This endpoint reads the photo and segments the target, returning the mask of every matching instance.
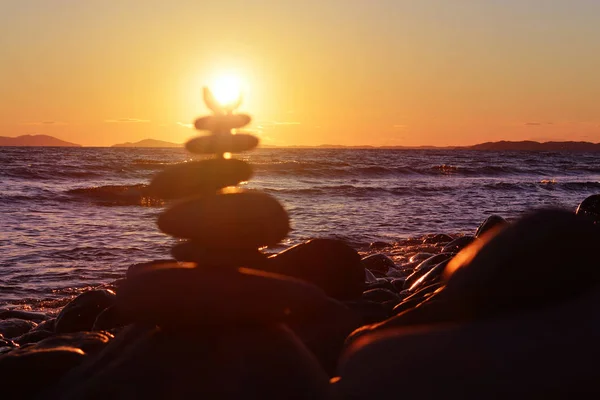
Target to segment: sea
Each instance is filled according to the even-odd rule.
[[[238,156],[254,165],[254,176],[250,181],[241,183],[242,187],[261,190],[277,198],[287,210],[291,218],[292,230],[285,242],[264,251],[274,253],[311,238],[335,238],[344,240],[363,254],[368,252],[370,243],[380,241],[394,244],[406,239],[434,233],[473,234],[480,223],[492,213],[512,220],[533,209],[545,207],[559,207],[572,210],[587,196],[600,192],[600,153],[568,152],[503,152],[464,150],[426,150],[263,148]],[[170,257],[169,250],[176,240],[160,232],[155,223],[158,215],[168,204],[161,200],[143,197],[143,188],[156,173],[170,166],[194,159],[182,148],[80,148],[0,147],[0,307],[53,311],[83,291],[106,284],[122,277],[131,264]]]

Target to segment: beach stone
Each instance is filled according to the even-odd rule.
[[[369,247],[373,249],[381,249],[386,248],[394,246],[393,245],[387,242],[380,241],[376,241],[369,244]]]
[[[37,326],[35,322],[17,318],[7,318],[9,319],[0,320],[0,333],[6,338],[11,339],[22,335],[28,332]]]
[[[12,318],[16,318],[31,321],[38,323],[48,319],[50,317],[43,313],[18,310],[5,310],[0,313],[0,320]]]
[[[224,249],[212,250],[206,249],[202,246],[191,241],[186,241],[179,243],[172,247],[171,252],[174,258],[180,261],[191,261],[197,263],[197,265],[221,267],[245,267],[262,269],[267,262],[267,256],[256,249]]]
[[[244,161],[233,159],[210,159],[200,161],[188,162],[172,166],[156,174],[148,187],[148,192],[151,196],[163,199],[171,199],[212,193],[219,189],[229,186],[237,185],[240,182],[249,180],[252,174],[252,169],[250,165]]]
[[[325,399],[328,391],[328,377],[315,358],[289,328],[279,324],[261,327],[239,327],[230,330],[173,332],[157,328],[130,342],[119,343],[117,338],[91,361],[72,371],[57,384],[46,398],[63,400],[84,399],[146,399],[150,400],[169,399],[288,399]]]
[[[403,278],[395,278],[390,282],[394,287],[397,293],[398,292],[399,293],[404,290],[405,280],[406,282],[406,277],[401,277]]]
[[[414,272],[406,278],[404,288],[408,289],[418,280],[424,275],[440,263],[447,260],[452,258],[454,255],[454,253],[441,253],[436,255],[429,258],[422,262],[414,268]]]
[[[183,268],[194,268],[198,265],[192,262],[180,262],[176,260],[167,259],[163,260],[156,260],[148,262],[139,263],[131,265],[128,269],[126,273],[126,278],[131,278],[141,274],[156,270],[164,269]],[[126,282],[123,282],[119,285],[122,285]]]
[[[100,313],[96,319],[92,328],[92,331],[109,331],[109,330],[122,327],[132,322],[123,317],[119,311],[118,307],[115,305],[107,308]]]
[[[370,270],[366,269],[365,270],[365,281],[366,283],[377,282],[378,278],[374,276],[374,275]]]
[[[484,234],[492,230],[493,229],[497,229],[503,227],[509,223],[502,217],[497,215],[491,215],[485,219],[478,228],[475,235],[476,238],[480,238]]]
[[[421,252],[423,253],[418,253],[410,257],[409,262],[412,263],[419,263],[430,258],[434,256],[436,254],[431,253],[427,253]]]
[[[340,300],[350,300],[359,298],[365,287],[365,269],[361,263],[360,255],[352,248],[342,241],[334,239],[314,239],[289,248],[268,258],[267,270],[276,273],[301,279],[322,288],[328,296]]]
[[[374,288],[368,290],[363,293],[361,297],[363,300],[372,301],[383,303],[391,300],[395,302],[395,304],[399,303],[402,299],[398,296],[399,295],[388,289],[380,288]]]
[[[465,249],[451,261],[446,269],[447,283],[443,296],[449,308],[446,314],[454,320],[464,320],[480,318],[553,305],[582,294],[600,283],[599,257],[596,246],[600,241],[600,227],[589,220],[563,210],[543,210],[531,214],[506,227],[494,236]]]
[[[46,330],[41,330],[35,329],[15,338],[13,340],[21,346],[26,344],[35,343],[47,338],[55,334],[54,332]]]
[[[394,285],[392,285],[391,281],[388,277],[388,279],[384,278],[378,278],[375,282],[367,283],[365,287],[365,290],[367,290],[379,288],[390,290],[394,292],[396,291]]]
[[[115,303],[116,299],[115,293],[109,290],[91,290],[78,296],[70,302],[61,310],[56,319],[55,324],[55,332],[60,333],[68,333],[82,331],[88,331],[92,329],[95,320],[102,311]]]
[[[442,253],[457,253],[464,248],[470,244],[475,240],[475,236],[465,235],[466,236],[459,237],[455,239],[449,243],[442,249]]]
[[[2,382],[2,397],[8,399],[38,399],[37,395],[55,383],[60,377],[73,368],[81,364],[85,357],[84,353],[78,349],[66,347],[61,347],[49,349],[38,349],[34,347],[22,348],[0,356],[0,378]]]
[[[195,154],[218,154],[227,152],[232,153],[238,153],[250,150],[258,146],[259,140],[255,135],[239,134],[227,134],[203,136],[194,138],[187,142],[185,146],[188,151]]]
[[[600,352],[596,343],[600,333],[600,319],[596,309],[600,299],[598,289],[589,294],[559,306],[498,318],[461,324],[429,326],[381,330],[365,335],[353,343],[342,355],[337,373],[340,378],[331,397],[337,399],[361,399],[390,398],[390,393],[402,392],[402,398],[521,399],[544,398],[592,398],[600,395],[600,388],[597,384],[597,362]],[[430,383],[435,376],[435,385]]]
[[[596,194],[588,197],[579,205],[576,211],[576,214],[588,217],[592,219],[597,222],[600,221],[600,194]]]
[[[446,259],[435,266],[413,283],[409,290],[413,292],[433,283],[440,280],[450,260],[451,259]]]
[[[55,324],[56,318],[51,318],[46,320],[39,323],[33,330],[33,331],[40,330],[44,330],[52,332],[56,331],[55,330]]]
[[[318,314],[319,310],[327,301],[325,294],[317,287],[295,279],[245,268],[205,268],[199,267],[192,269],[163,269],[141,274],[127,281],[117,294],[117,305],[122,316],[132,321],[155,324],[176,328],[207,326],[252,325],[285,321],[295,318],[307,318]]]
[[[446,234],[435,234],[433,235],[429,235],[424,238],[422,243],[425,244],[430,244],[447,243],[452,241],[453,239],[452,237]]]
[[[374,324],[386,319],[390,316],[390,312],[387,307],[378,302],[360,299],[358,300],[344,302],[345,305],[349,307],[351,311],[355,313],[361,322],[361,325]]]
[[[88,354],[95,354],[102,350],[110,340],[114,338],[114,336],[107,332],[75,332],[73,333],[61,334],[46,338],[38,342],[34,347],[39,349],[48,348],[66,347],[79,349]]]
[[[395,269],[396,267],[395,263],[390,258],[383,254],[374,254],[366,257],[361,260],[361,262],[365,268],[371,271],[376,271],[385,274],[391,269]]]
[[[241,128],[250,123],[251,117],[245,114],[230,114],[228,115],[214,115],[203,117],[196,119],[194,125],[197,130],[202,130],[214,132],[223,135],[229,134],[229,130]]]
[[[266,194],[255,191],[240,191],[209,196],[180,202],[164,212],[159,216],[158,225],[163,232],[179,238],[191,239],[207,248],[232,248],[249,249],[276,244],[286,236],[289,230],[289,220],[286,212],[276,199]]]

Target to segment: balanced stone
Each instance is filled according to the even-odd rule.
[[[171,248],[171,252],[174,258],[179,261],[195,262],[199,265],[204,266],[222,266],[245,267],[262,269],[267,261],[267,257],[257,249],[239,249],[235,248],[229,249],[221,249],[214,251],[207,249],[200,245],[191,241],[186,241],[177,244]]]
[[[249,115],[243,114],[231,114],[227,115],[214,115],[200,118],[196,120],[194,125],[197,130],[203,130],[210,131],[214,133],[229,132],[230,130],[240,128],[250,123],[251,119]]]
[[[260,192],[239,190],[226,193],[201,197],[179,203],[161,214],[158,219],[158,226],[164,232],[175,237],[191,239],[207,248],[258,248],[263,246],[274,245],[284,238],[289,230],[289,223],[287,213],[274,197]]]
[[[149,195],[164,199],[171,199],[210,193],[222,188],[235,185],[250,178],[252,174],[252,170],[249,164],[243,161],[234,159],[212,159],[193,162],[189,162],[173,166],[161,172],[154,177],[148,188]]]
[[[576,211],[576,215],[581,215],[589,217],[596,221],[600,221],[600,194],[596,194],[588,197],[579,205]]]
[[[218,134],[214,135],[202,136],[194,138],[187,142],[185,146],[188,151],[197,154],[216,154],[228,152],[231,153],[237,153],[250,150],[256,147],[259,143],[259,139],[253,135],[245,134]]]

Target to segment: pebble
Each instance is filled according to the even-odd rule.
[[[0,320],[0,334],[7,338],[11,339],[22,335],[28,332],[37,326],[35,322],[17,318],[7,318],[9,319]]]
[[[235,247],[242,249],[252,249],[276,244],[286,236],[289,230],[289,220],[286,212],[276,199],[266,194],[255,191],[240,191],[204,197],[180,202],[164,212],[159,216],[158,223],[159,228],[164,232],[175,237],[191,239],[204,247],[219,249]]]
[[[395,270],[397,265],[390,258],[383,254],[373,254],[366,257],[361,260],[363,267],[373,272],[378,272],[384,274],[386,274],[390,269]]]
[[[250,123],[251,117],[245,114],[230,114],[228,115],[214,115],[203,117],[196,119],[194,125],[197,130],[202,130],[214,132],[221,135],[228,135],[230,130],[242,128]]]
[[[252,135],[246,134],[225,134],[223,135],[213,135],[196,137],[187,142],[185,146],[188,151],[195,154],[218,154],[227,152],[232,153],[238,153],[250,150],[258,146],[259,142],[258,138]]]
[[[149,195],[155,197],[163,199],[172,199],[205,194],[210,194],[222,188],[239,184],[240,182],[249,180],[252,174],[252,169],[250,165],[244,161],[233,159],[210,159],[200,161],[188,162],[172,166],[158,173],[153,179],[147,190]]]

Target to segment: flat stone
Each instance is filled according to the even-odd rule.
[[[220,267],[218,266],[244,267],[262,269],[267,261],[267,256],[256,249],[226,249],[210,250],[192,241],[185,241],[174,245],[171,250],[173,257],[179,261],[192,262],[196,263],[201,266],[211,266]]]
[[[134,264],[129,267],[126,273],[127,278],[131,278],[144,273],[151,271],[163,269],[184,268],[195,268],[197,265],[191,262],[180,262],[176,260],[156,260],[148,262]],[[122,281],[121,285],[124,283]]]
[[[250,123],[251,117],[245,114],[231,114],[227,115],[213,115],[199,118],[195,121],[194,125],[197,130],[202,130],[221,133],[229,132],[231,130],[240,128]]]
[[[295,318],[310,319],[328,304],[328,298],[319,288],[296,279],[244,268],[199,268],[190,269],[167,269],[152,271],[127,280],[117,294],[117,305],[122,316],[136,322],[155,324],[167,327],[182,328],[198,326],[251,325],[286,321]]]
[[[249,134],[243,134],[221,134],[197,137],[188,141],[185,146],[188,151],[197,154],[218,154],[227,152],[232,153],[239,153],[253,149],[258,146],[259,140],[257,137]]]
[[[148,188],[148,194],[153,197],[164,199],[171,199],[210,193],[222,188],[235,185],[243,181],[249,180],[252,175],[252,169],[250,165],[244,161],[233,159],[210,159],[193,162],[189,162],[172,166],[160,172],[153,178],[151,183]]]
[[[0,334],[7,338],[14,338],[22,335],[28,332],[38,325],[34,322],[30,321],[16,318],[9,318],[4,320],[0,320]]]
[[[36,349],[40,349],[62,347],[66,347],[79,349],[87,354],[95,354],[104,348],[104,347],[114,336],[106,332],[74,332],[76,333],[61,334],[46,338],[38,342],[35,346]]]
[[[275,198],[261,192],[239,190],[233,192],[201,197],[181,202],[175,205],[160,215],[158,219],[158,226],[164,232],[175,237],[191,239],[207,248],[238,248],[242,249],[255,248],[276,244],[286,236],[289,230],[289,223],[287,213]]]
[[[46,314],[38,312],[34,312],[19,310],[6,310],[1,312],[0,313],[0,320],[11,318],[16,318],[31,321],[38,323],[50,318]]]
[[[41,330],[35,329],[15,338],[13,340],[21,346],[32,343],[35,343],[54,335],[54,332],[46,330]]]

